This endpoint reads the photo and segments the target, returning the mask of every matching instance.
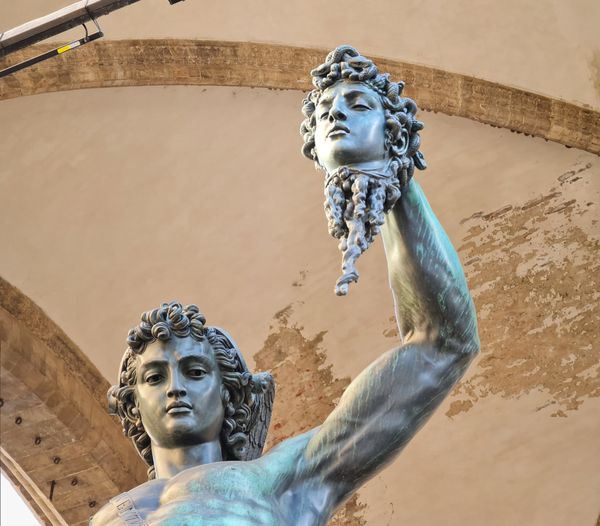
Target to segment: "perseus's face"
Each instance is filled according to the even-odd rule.
[[[315,111],[316,120],[315,145],[319,163],[330,173],[341,166],[371,163],[385,160],[387,156],[385,146],[385,114],[379,95],[367,85],[361,82],[341,81],[326,89],[321,96]]]
[[[149,345],[143,353],[137,356],[137,378],[135,393],[143,425],[153,444],[167,448],[190,446],[214,441],[219,439],[224,419],[224,410],[221,395],[222,378],[212,348],[208,342],[198,342],[190,337],[182,338],[175,337],[167,341],[158,341]]]

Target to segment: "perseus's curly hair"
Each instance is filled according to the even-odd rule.
[[[315,87],[304,100],[302,111],[305,117],[300,130],[304,140],[302,152],[308,158],[314,160],[317,166],[321,167],[315,148],[316,108],[323,93],[327,88],[342,80],[363,82],[379,95],[385,114],[385,146],[401,186],[405,186],[413,175],[414,168],[425,169],[426,165],[423,155],[419,150],[420,144],[419,132],[424,124],[416,119],[417,105],[412,99],[400,96],[405,82],[392,82],[387,73],[381,74],[371,60],[362,56],[356,49],[348,45],[341,45],[327,55],[325,63],[311,71],[312,81]],[[408,132],[408,147],[403,153],[402,134],[403,128]]]
[[[130,330],[127,339],[128,347],[122,360],[119,380],[119,384],[112,387],[108,394],[112,412],[120,418],[124,434],[132,440],[138,452],[148,466],[148,476],[150,480],[155,477],[150,439],[143,426],[137,407],[135,396],[135,387],[137,379],[136,356],[142,354],[149,344],[158,340],[166,341],[174,337],[184,338],[189,336],[199,342],[207,341],[211,346],[222,377],[221,395],[225,412],[225,418],[221,433],[221,442],[224,460],[240,460],[248,443],[248,429],[250,421],[253,396],[250,385],[252,375],[245,371],[232,341],[222,332],[216,328],[205,326],[206,320],[196,305],[183,306],[179,302],[164,303],[158,308],[142,314],[140,324]]]

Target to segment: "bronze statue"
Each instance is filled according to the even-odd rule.
[[[354,279],[352,264],[381,228],[402,345],[382,355],[351,383],[333,412],[320,427],[282,442],[261,457],[274,394],[272,378],[267,374],[251,375],[233,340],[221,329],[207,326],[197,307],[170,303],[142,315],[141,324],[130,331],[118,383],[109,393],[113,410],[120,416],[124,429],[148,465],[151,480],[111,500],[92,520],[91,525],[324,525],[339,505],[402,450],[463,374],[479,348],[475,312],[458,258],[412,175],[415,166],[424,168],[417,132],[423,126],[415,119],[415,102],[399,97],[400,87],[349,46],[339,47],[328,56],[325,64],[313,71],[315,89],[304,102],[304,152],[326,170],[326,208],[332,233],[342,239],[347,276],[337,284],[343,294]]]
[[[394,205],[412,177],[415,167],[424,170],[426,166],[423,155],[419,150],[420,142],[419,132],[424,125],[415,118],[417,107],[413,99],[400,97],[405,83],[391,81],[388,74],[380,74],[372,61],[362,56],[351,46],[340,46],[328,55],[324,64],[312,71],[314,88],[304,101],[303,112],[306,118],[300,127],[304,140],[303,154],[314,161],[317,167],[326,171],[325,190],[325,208],[331,236],[341,239],[339,247],[343,254],[342,275],[337,281],[335,289],[337,295],[347,295],[349,283],[359,279],[354,263],[373,241],[385,221],[385,215]]]

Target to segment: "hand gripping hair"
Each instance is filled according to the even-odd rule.
[[[305,99],[302,110],[305,117],[300,130],[304,140],[302,151],[305,156],[313,160],[318,168],[325,169],[319,161],[315,140],[315,132],[317,125],[315,111],[323,92],[336,83],[346,81],[364,83],[378,95],[384,112],[385,124],[385,151],[388,162],[384,169],[376,170],[363,170],[348,166],[342,166],[325,176],[325,198],[324,206],[330,235],[340,240],[339,247],[343,254],[342,263],[343,274],[337,281],[335,290],[338,295],[347,295],[349,283],[359,280],[355,265],[358,258],[372,243],[385,219],[385,213],[389,211],[400,197],[402,189],[406,186],[412,177],[415,167],[422,170],[426,168],[424,157],[419,150],[420,140],[418,133],[424,126],[415,117],[418,108],[412,99],[400,96],[405,83],[391,81],[388,73],[380,74],[372,61],[362,56],[353,47],[345,45],[337,48],[328,55],[325,62],[311,72],[314,88]]]

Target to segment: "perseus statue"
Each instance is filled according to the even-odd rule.
[[[364,483],[395,458],[460,379],[479,348],[475,313],[458,257],[416,181],[410,179],[415,165],[424,168],[416,133],[422,126],[415,118],[416,104],[399,96],[400,86],[378,72],[374,64],[347,45],[334,50],[323,65],[312,72],[315,87],[304,103],[304,150],[326,173],[327,214],[336,235],[363,251],[381,228],[401,342],[400,346],[382,355],[352,382],[331,414],[319,427],[284,441],[262,455],[274,396],[273,378],[267,373],[251,374],[234,341],[224,330],[206,325],[206,319],[196,306],[167,303],[142,315],[141,323],[130,331],[118,382],[109,392],[110,405],[149,468],[149,481],[111,500],[91,519],[91,525],[265,526],[270,525],[309,526],[324,525],[342,503]]]

